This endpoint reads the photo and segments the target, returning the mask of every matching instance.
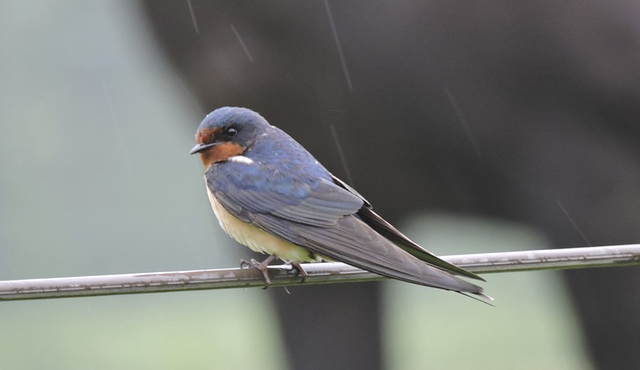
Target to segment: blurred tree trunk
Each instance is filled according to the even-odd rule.
[[[408,212],[430,207],[514,219],[534,224],[546,232],[556,247],[639,242],[640,238],[640,125],[640,27],[633,16],[639,10],[634,2],[515,2],[390,2],[380,1],[332,3],[333,15],[347,66],[342,66],[323,2],[213,2],[192,0],[193,16],[185,2],[153,1],[141,3],[162,48],[207,111],[226,105],[251,107],[301,142],[329,168],[356,186],[385,216],[395,221]],[[381,368],[378,284],[293,288],[291,297],[274,290],[293,368]],[[635,268],[592,271],[574,271],[566,274],[592,357],[601,369],[635,368],[640,337],[640,272]],[[331,124],[345,153],[346,163],[339,156]],[[350,92],[343,68],[348,68],[354,88]]]

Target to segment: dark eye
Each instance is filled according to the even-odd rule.
[[[226,136],[231,137],[235,136],[238,132],[237,128],[233,127],[228,127],[224,132],[224,133]]]

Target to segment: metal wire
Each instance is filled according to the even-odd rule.
[[[144,273],[56,278],[0,281],[0,301],[56,298],[148,293],[175,291],[257,287],[264,287],[264,281],[260,273],[253,269],[223,269]],[[445,256],[441,258],[475,273],[488,273],[542,270],[570,269],[640,265],[640,244],[626,245],[526,251]],[[308,275],[303,285],[382,280],[386,278],[342,263],[331,262],[302,264]],[[289,286],[301,284],[297,271],[287,265],[269,266],[269,275],[272,281],[272,286]]]

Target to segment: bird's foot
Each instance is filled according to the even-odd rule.
[[[252,259],[249,261],[242,259],[240,261],[240,268],[253,268],[257,270],[262,274],[265,284],[263,290],[268,288],[271,284],[271,280],[268,274],[268,266],[277,256],[271,255],[261,262],[256,261],[258,260]]]
[[[300,284],[301,282],[301,284],[305,282],[306,278],[308,275],[306,271],[304,269],[299,262],[290,262],[289,264],[291,265],[293,269],[297,271],[298,274],[301,278]]]

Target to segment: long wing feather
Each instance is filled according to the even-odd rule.
[[[394,243],[407,252],[421,260],[453,273],[475,279],[485,281],[482,277],[461,268],[441,259],[411,240],[396,228],[374,212],[369,202],[365,199],[353,188],[335,176],[331,175],[335,183],[342,187],[346,190],[359,197],[363,200],[364,205],[357,213],[363,221],[376,231]]]
[[[381,217],[370,208],[363,207],[358,213],[362,220],[379,233],[394,243],[407,252],[421,260],[453,273],[478,280],[485,281],[482,277],[450,263],[436,256],[411,240]]]
[[[385,276],[417,284],[450,290],[468,292],[481,295],[483,288],[458,278],[440,269],[427,264],[401,249],[380,235],[355,216],[344,216],[331,228],[318,227],[301,224],[293,224],[285,220],[268,215],[255,215],[254,222],[259,226],[269,230],[282,238],[303,246],[316,253]]]

